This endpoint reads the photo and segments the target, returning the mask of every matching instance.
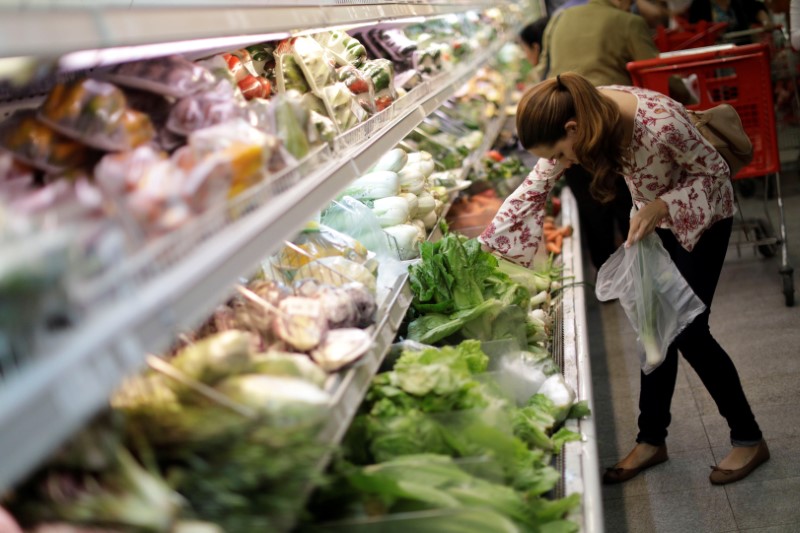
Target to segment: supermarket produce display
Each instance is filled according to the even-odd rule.
[[[245,9],[253,21],[268,12],[275,16],[248,43],[120,61],[86,72],[40,76],[32,83],[44,93],[7,104],[0,128],[0,214],[3,256],[0,272],[0,424],[13,430],[0,433],[0,503],[27,529],[102,527],[115,531],[259,531],[435,528],[448,519],[469,531],[576,531],[585,527],[586,487],[565,487],[557,461],[582,442],[590,398],[553,354],[563,335],[573,272],[554,252],[532,272],[489,254],[452,223],[451,208],[473,196],[484,181],[498,196],[526,171],[513,157],[490,179],[481,170],[503,128],[514,88],[508,85],[520,6],[488,3],[346,5],[300,8],[327,21],[295,35],[278,36],[293,19],[282,6],[226,9],[231,17]],[[196,21],[217,10],[212,3],[184,8]],[[356,16],[347,31],[330,23],[346,9]],[[115,5],[95,12],[99,24],[113,24]],[[155,29],[139,32],[137,44],[161,41]],[[131,10],[133,21],[153,19],[148,5]],[[199,23],[192,39],[212,38],[216,30]],[[65,38],[59,53],[82,49],[93,37],[78,46]],[[28,12],[15,12],[19,23],[31,22]],[[42,29],[54,13],[41,11]]]

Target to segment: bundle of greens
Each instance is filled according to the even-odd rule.
[[[315,440],[320,423],[328,412],[330,397],[320,386],[325,377],[292,359],[302,356],[271,353],[252,354],[249,333],[230,330],[213,335],[179,351],[168,366],[165,362],[151,361],[154,370],[129,379],[112,399],[112,408],[126,416],[128,439],[133,442],[144,441],[153,446],[157,460],[186,501],[184,513],[187,517],[216,523],[227,533],[288,530],[301,510],[303,491],[319,476],[315,467],[325,451]]]
[[[404,351],[392,371],[379,374],[367,394],[361,415],[357,417],[347,436],[347,458],[358,464],[367,464],[395,459],[404,455],[419,453],[439,453],[459,457],[491,456],[502,466],[508,481],[516,488],[539,495],[552,489],[559,476],[548,464],[551,452],[559,453],[564,442],[579,438],[574,432],[563,430],[553,433],[563,420],[554,402],[548,398],[536,396],[524,408],[516,408],[485,373],[489,359],[481,350],[479,341],[468,340],[455,347],[431,348],[415,351]],[[572,416],[584,416],[585,410],[576,408]]]
[[[414,318],[408,327],[408,338],[427,344],[433,344],[443,341],[450,344],[462,339],[476,339],[485,341],[509,338],[518,339],[521,347],[527,344],[527,332],[525,328],[525,318],[531,294],[528,288],[512,279],[499,268],[499,260],[491,254],[482,251],[478,241],[455,234],[448,234],[436,243],[423,243],[420,247],[421,261],[409,268],[410,283],[415,296],[412,305]]]
[[[15,490],[10,501],[4,503],[25,527],[47,522],[67,522],[87,526],[108,527],[115,530],[159,533],[171,531],[186,506],[186,501],[167,484],[150,460],[146,468],[122,443],[118,418],[104,415],[96,420],[62,448],[48,464]],[[146,460],[149,456],[149,450],[142,448],[140,455]]]
[[[440,531],[478,532],[491,531],[501,532],[542,531],[544,525],[549,533],[571,533],[577,531],[577,525],[564,519],[564,515],[579,503],[578,494],[552,501],[531,497],[512,488],[472,474],[448,456],[432,454],[418,454],[401,457],[382,463],[361,467],[343,466],[343,474],[347,482],[356,492],[372,515],[381,515],[391,512],[411,512],[438,509],[443,516],[429,513],[414,521],[414,527]],[[480,511],[474,514],[468,511]]]
[[[532,310],[549,306],[550,295],[559,289],[563,279],[562,270],[550,259],[540,269],[530,270],[483,251],[478,241],[454,234],[449,234],[436,243],[424,243],[420,248],[422,261],[409,268],[411,286],[414,294],[407,335],[409,339],[429,344],[453,344],[465,339],[477,339],[483,341],[514,339],[521,348],[534,345],[544,346],[549,338],[544,309],[531,314]]]

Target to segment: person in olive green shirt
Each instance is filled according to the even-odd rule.
[[[579,73],[596,86],[605,85],[631,85],[631,79],[626,69],[626,64],[631,61],[654,58],[660,53],[653,40],[651,30],[643,17],[629,12],[632,0],[590,0],[585,4],[560,11],[553,16],[544,32],[544,47],[549,58],[546,76],[552,77],[563,72],[572,71]]]

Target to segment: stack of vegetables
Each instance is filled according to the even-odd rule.
[[[531,271],[483,251],[478,241],[455,234],[448,234],[436,243],[424,243],[421,247],[421,261],[409,267],[410,281],[414,294],[407,338],[429,344],[473,338],[483,341],[514,339],[521,348],[529,345],[543,348],[537,323],[526,319],[539,305],[542,295],[560,286],[560,269],[549,260],[542,271]]]
[[[264,265],[267,274],[282,281],[257,279],[244,286],[197,331],[181,338],[184,345],[166,358],[148,357],[149,371],[129,379],[111,400],[112,411],[125,419],[123,427],[104,425],[103,432],[115,438],[99,473],[91,455],[73,460],[67,472],[59,461],[48,466],[22,487],[9,506],[25,525],[54,521],[109,526],[123,530],[170,531],[179,518],[210,521],[229,533],[288,529],[301,509],[304,489],[320,475],[315,466],[325,450],[314,441],[331,405],[330,375],[354,363],[373,347],[371,327],[376,314],[374,257],[352,239],[322,226],[312,225]],[[80,443],[94,437],[81,433]],[[159,471],[170,480],[169,486],[160,478]]]
[[[400,148],[395,148],[386,153],[367,173],[354,181],[340,194],[338,199],[322,215],[323,222],[344,232],[357,235],[360,240],[365,240],[361,235],[365,228],[375,228],[379,226],[386,235],[389,249],[393,250],[396,258],[403,260],[412,259],[419,256],[419,246],[427,237],[428,231],[433,228],[442,212],[448,195],[447,188],[440,186],[431,186],[428,179],[433,173],[435,162],[428,152],[407,152]],[[374,235],[366,238],[367,246],[376,252],[382,248],[379,244],[370,247],[376,240]],[[363,206],[353,205],[354,200]]]
[[[557,377],[519,406],[505,394],[493,375],[485,374],[491,363],[477,341],[465,341],[458,346],[437,348],[406,344],[392,371],[376,375],[361,412],[348,433],[345,461],[338,465],[339,478],[332,489],[317,496],[315,511],[319,521],[343,520],[337,527],[360,525],[371,516],[400,522],[406,516],[407,527],[431,527],[443,517],[436,513],[413,514],[422,510],[446,510],[445,514],[460,531],[537,531],[546,524],[549,531],[577,531],[576,525],[562,519],[579,501],[577,494],[556,501],[543,498],[557,483],[560,475],[549,464],[552,454],[559,453],[564,442],[578,438],[577,434],[558,426],[567,418],[587,415],[586,405],[575,402],[562,380],[556,385]],[[470,508],[486,511],[478,522],[460,512]],[[314,529],[323,531],[332,526],[316,523]],[[382,521],[372,524],[379,529]]]

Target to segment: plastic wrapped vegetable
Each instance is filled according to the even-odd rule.
[[[393,240],[383,231],[377,218],[370,208],[363,203],[349,196],[345,196],[331,203],[322,215],[322,222],[326,225],[351,236],[380,258],[385,257],[397,258],[398,254]]]
[[[417,227],[409,224],[402,224],[384,228],[384,231],[393,239],[396,244],[400,260],[408,260],[413,259],[419,256],[419,244],[423,240]]]
[[[364,121],[367,117],[367,113],[363,107],[359,104],[359,101],[344,83],[339,82],[325,87],[321,91],[324,100],[329,109],[332,118],[341,131],[347,131],[357,124]]]
[[[294,240],[293,244],[284,246],[281,250],[270,259],[271,264],[278,269],[290,272],[318,259],[338,256],[365,265],[372,270],[377,269],[377,264],[374,260],[374,256],[360,242],[348,235],[340,232],[323,224],[309,222],[303,230]]]
[[[254,374],[246,374],[231,377],[218,384],[216,389],[236,402],[248,407],[254,408],[260,413],[266,415],[272,424],[315,424],[323,419],[328,409],[330,401],[329,395],[315,385],[302,379]]]
[[[397,99],[397,93],[393,82],[394,70],[393,65],[391,61],[387,59],[374,59],[366,62],[361,68],[364,73],[371,78],[374,86],[376,107],[378,111],[382,110],[389,106],[393,101]]]
[[[129,451],[120,447],[114,452],[114,462],[109,468],[98,474],[86,473],[77,474],[55,471],[49,473],[38,489],[37,499],[22,503],[19,514],[28,522],[66,521],[87,526],[109,527],[114,529],[159,532],[170,531],[177,519],[185,502],[181,496],[170,488],[166,481],[139,465]]]
[[[375,171],[364,175],[354,181],[340,194],[339,198],[347,196],[360,200],[375,200],[392,196],[395,196],[401,192],[398,174],[390,171]]]
[[[319,387],[323,386],[327,378],[326,373],[305,354],[285,352],[270,349],[268,352],[253,354],[249,371],[255,374],[261,374],[274,376],[299,378],[309,382]]]
[[[345,32],[340,30],[335,30],[328,32],[320,32],[313,37],[323,45],[342,57],[348,62],[356,67],[360,67],[367,58],[367,52],[365,47],[356,39],[352,37]]]
[[[275,120],[277,129],[277,133],[287,150],[297,159],[301,159],[307,155],[310,149],[310,144],[307,135],[305,125],[309,123],[309,111],[300,105],[299,94],[284,93],[274,99]]]
[[[226,376],[238,373],[247,369],[250,362],[250,349],[251,337],[248,333],[232,330],[211,336],[187,347],[180,351],[171,361],[172,365],[188,377],[206,383],[213,383]]]
[[[24,110],[16,113],[7,119],[0,123],[0,146],[10,152],[15,158],[21,162],[47,172],[56,173],[82,166],[89,161],[90,151],[83,145],[57,132],[52,128],[37,120],[35,110]]]
[[[48,95],[39,112],[39,119],[54,129],[67,136],[98,149],[110,151],[128,150],[152,140],[156,134],[151,122],[146,115],[128,108],[124,93],[112,84],[92,79],[83,79],[67,84],[57,84]]]
[[[324,257],[305,265],[295,272],[294,278],[298,280],[309,278],[335,286],[342,286],[354,281],[364,284],[374,295],[376,288],[376,279],[374,274],[362,264],[340,257]]]
[[[331,83],[335,80],[335,70],[336,63],[335,58],[324,49],[317,41],[310,37],[301,36],[290,40],[291,45],[295,58],[303,71],[312,91],[317,92]]]
[[[147,60],[130,62],[121,64],[112,69],[105,77],[111,81],[123,86],[174,97],[179,98],[208,89],[214,82],[214,77],[207,69],[180,56],[174,55]]]
[[[291,90],[296,90],[302,93],[308,92],[310,87],[298,62],[288,47],[280,48],[275,51],[276,65],[276,79],[279,92],[285,92]]]
[[[188,135],[194,131],[221,123],[239,117],[247,117],[247,109],[241,96],[237,98],[232,85],[223,79],[210,90],[185,97],[178,101],[170,113],[166,124],[167,128],[176,133],[183,135]]]

